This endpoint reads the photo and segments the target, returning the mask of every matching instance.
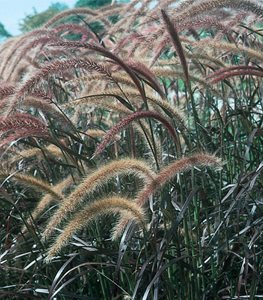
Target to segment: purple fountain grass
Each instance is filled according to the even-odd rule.
[[[170,40],[169,38],[165,36],[165,34],[163,35],[166,37],[162,37],[161,41],[159,42],[157,46],[155,45],[154,49],[154,53],[152,59],[151,57],[150,67],[154,66],[154,65],[158,59],[161,55],[164,50],[165,49],[166,49],[168,44]]]
[[[5,83],[0,83],[1,84],[0,89],[0,99],[2,99],[6,97],[14,94],[15,92],[15,86],[12,84],[8,84],[4,82]]]
[[[59,147],[52,144],[51,144],[46,147],[41,149],[39,148],[28,148],[18,152],[13,152],[15,153],[14,157],[13,155],[9,161],[11,165],[12,164],[17,163],[19,160],[24,159],[22,160],[28,159],[32,159],[33,157],[37,157],[39,160],[39,157],[43,156],[43,152],[46,156],[50,156],[62,158],[63,156],[64,155]]]
[[[42,122],[38,119],[28,114],[18,113],[13,114],[6,117],[0,117],[0,132],[2,135],[2,140],[0,144],[0,148],[9,143],[17,139],[29,137],[35,137],[48,138],[50,137],[47,126]]]
[[[47,126],[37,118],[32,116],[28,114],[18,113],[14,113],[16,114],[11,115],[7,118],[0,117],[0,131],[3,132],[14,131],[22,129],[39,131],[40,134],[44,135],[48,135],[48,133]]]
[[[85,135],[94,139],[100,138],[100,139],[104,137],[106,132],[104,130],[98,129],[88,129],[85,133]],[[118,135],[114,137],[114,139],[115,141],[119,141],[121,139],[120,135]]]
[[[2,171],[1,173],[0,171],[0,177],[3,178],[10,178],[28,187],[29,186],[34,189],[34,190],[39,191],[46,193],[59,200],[60,199],[61,201],[62,197],[61,194],[56,191],[48,182],[44,181],[43,180],[27,174],[17,173],[10,175],[7,173]]]
[[[150,183],[146,185],[144,189],[139,192],[135,200],[135,202],[138,206],[143,207],[150,196],[163,186],[168,182],[173,179],[176,175],[191,169],[194,167],[212,167],[217,168],[221,167],[221,161],[218,157],[204,153],[199,153],[194,155],[180,159],[170,164],[162,169]],[[112,232],[112,240],[118,238],[123,231],[128,222],[124,214],[119,221]]]
[[[52,187],[52,191],[55,193],[46,193],[40,200],[35,208],[31,214],[31,217],[27,219],[27,223],[30,224],[32,220],[36,221],[40,214],[53,202],[58,202],[62,200],[63,198],[63,190],[67,188],[71,183],[72,185],[73,179],[71,175],[65,179],[61,182]],[[21,230],[24,233],[26,230],[26,226],[25,224]]]
[[[232,43],[228,43],[224,41],[216,41],[213,39],[207,38],[200,41],[194,42],[193,41],[192,45],[202,49],[206,48],[207,50],[211,48],[218,51],[221,50],[229,51],[230,52],[239,54],[243,52],[245,54],[250,58],[253,58],[262,62],[263,60],[263,56],[261,52],[255,49],[246,46],[233,44]]]
[[[115,32],[121,32],[119,31],[123,30],[122,25],[125,25],[126,21],[125,18],[122,18],[108,30],[107,34],[110,36],[113,34],[117,33]],[[120,15],[126,15],[127,12],[132,13],[134,11],[136,4],[137,4],[142,1],[138,0],[134,0],[132,1],[125,6],[123,10],[120,11]]]
[[[61,59],[61,57],[68,57],[69,55],[68,51],[57,48],[58,49],[45,48],[45,47],[39,51],[34,58],[30,60],[30,64],[34,66],[36,69],[40,69],[45,65],[40,62],[44,61],[48,60],[47,59],[51,61],[51,60],[54,61],[58,59]]]
[[[207,77],[213,85],[214,84],[227,78],[235,76],[239,76],[250,75],[254,76],[263,77],[263,69],[259,68],[260,67],[248,66],[233,66],[229,67],[223,68],[207,76]]]
[[[146,89],[145,91],[147,102],[148,100],[148,105],[156,105],[162,108],[166,113],[169,112],[170,117],[173,119],[180,130],[183,131],[187,128],[184,114],[176,107],[170,104],[169,101],[161,99],[151,90]],[[141,107],[141,97],[137,89],[132,86],[130,88],[130,81],[126,80],[125,74],[113,74],[112,77],[119,82],[126,85],[125,88],[125,94],[131,103],[136,107]],[[101,97],[102,99],[97,101],[103,101],[104,104],[107,98],[113,96],[113,97],[118,96],[122,96],[123,92],[117,88],[107,88],[104,92],[100,94],[90,95],[84,96],[78,99],[75,99],[72,103],[76,103],[78,106],[83,100],[87,99],[87,103],[90,98],[97,97],[95,98]],[[125,112],[123,106],[122,110],[126,113],[132,113],[127,109]],[[157,71],[158,76],[160,75]]]
[[[210,83],[214,84],[224,80],[230,77],[239,76],[243,76],[247,75],[259,77],[263,77],[263,73],[262,71],[258,71],[249,69],[245,70],[244,68],[244,70],[240,70],[232,71],[228,73],[226,72],[215,78],[210,81]]]
[[[65,34],[73,33],[77,34],[81,34],[81,42],[85,42],[89,41],[92,42],[96,42],[98,39],[94,32],[88,28],[82,26],[77,24],[62,24],[57,26],[53,29],[62,39]]]
[[[232,1],[227,4],[226,7],[235,8],[243,10],[247,12],[249,12],[248,11],[253,13],[257,16],[261,18],[263,17],[263,6],[258,4],[258,3],[254,1],[244,0],[234,0],[236,1]]]
[[[14,61],[9,68],[9,73],[7,78],[10,78],[22,59],[26,57],[28,57],[28,53],[29,53],[33,50],[37,50],[37,53],[41,53],[43,47],[48,44],[52,42],[64,41],[63,40],[63,39],[59,37],[57,33],[53,30],[49,30],[48,32],[47,29],[45,33],[42,37],[42,35],[38,36],[38,35],[31,37],[28,42],[23,44],[19,52],[16,56],[14,60]],[[30,59],[32,65],[36,64],[35,60],[31,55]]]
[[[116,42],[112,51],[115,53],[117,53],[123,49],[129,44],[132,42],[136,42],[141,43],[145,41],[146,36],[136,31],[135,31],[121,38],[117,41]]]
[[[180,159],[172,163],[165,167],[161,170],[153,181],[149,183],[147,187],[138,194],[136,201],[137,205],[143,206],[148,197],[165,184],[172,179],[178,174],[184,172],[193,168],[194,167],[214,167],[218,168],[221,167],[221,160],[216,156],[204,153],[199,153],[194,155]]]
[[[93,158],[101,153],[116,134],[118,134],[121,130],[127,126],[132,122],[139,119],[146,118],[152,118],[157,120],[161,122],[168,130],[172,136],[176,144],[177,144],[178,140],[177,134],[175,130],[171,124],[165,117],[158,113],[154,111],[138,111],[131,114],[124,118],[120,122],[115,125],[108,131],[103,140],[96,148],[95,152],[92,157]]]
[[[46,261],[49,262],[62,248],[69,240],[72,235],[84,227],[88,226],[90,222],[96,219],[101,216],[109,213],[122,212],[124,211],[129,213],[129,219],[130,219],[138,223],[139,225],[144,226],[146,218],[142,209],[132,201],[128,199],[120,197],[114,196],[116,197],[110,197],[97,200],[83,208],[80,212],[76,213],[72,220],[68,223],[62,232],[58,237],[47,253]]]
[[[149,0],[143,0],[145,1],[140,1],[141,3],[140,7],[137,8],[137,7],[133,5],[134,9],[134,10],[130,12],[130,13],[125,21],[125,27],[122,28],[123,31],[127,33],[127,32],[131,31],[132,28],[132,31],[137,18],[138,21],[138,17],[144,14],[151,2],[153,1]]]
[[[51,93],[47,91],[47,92],[40,89],[33,89],[35,90],[31,92],[28,96],[30,97],[34,97],[42,99],[42,101],[44,101],[48,103],[52,103],[52,95]]]
[[[64,11],[56,15],[52,18],[45,24],[44,25],[45,28],[51,27],[59,21],[64,18],[71,16],[81,15],[90,17],[84,22],[88,21],[90,23],[95,21],[99,21],[103,23],[107,28],[110,28],[112,24],[108,19],[109,16],[118,14],[123,6],[122,4],[113,4],[115,5],[106,6],[100,9],[92,10],[94,9],[84,8],[75,8]]]
[[[225,19],[221,20],[215,16],[211,17],[212,16],[201,16],[203,17],[199,17],[192,19],[188,20],[184,22],[177,23],[175,17],[175,20],[178,32],[184,31],[188,29],[189,30],[194,28],[195,30],[208,28],[209,29],[214,28],[227,35],[229,39],[233,42],[235,42],[230,33],[233,29],[233,28],[238,22],[238,20],[235,20],[235,24],[231,24],[231,28],[228,24],[225,24]]]
[[[178,32],[192,28],[196,29],[195,30],[199,29],[210,28],[215,28],[221,30],[225,32],[229,32],[232,28],[231,29],[221,22],[226,20],[222,20],[215,17],[208,16],[204,16],[200,17],[199,16],[195,18],[190,20],[187,20],[184,22],[176,24],[177,26]],[[174,21],[176,22],[176,17]]]
[[[24,57],[27,53],[33,49],[38,47],[39,46],[44,47],[42,46],[52,42],[56,42],[62,40],[56,33],[53,29],[53,31],[49,30],[45,35],[41,36],[36,36],[34,37],[26,44],[24,46],[20,51],[20,55],[18,59],[20,59]]]
[[[147,102],[145,96],[144,90],[142,86],[141,85],[140,81],[137,77],[133,70],[120,58],[116,55],[110,51],[98,45],[89,43],[73,42],[59,42],[52,45],[67,48],[65,49],[70,48],[80,49],[82,48],[92,50],[111,60],[111,61],[119,66],[129,75],[141,94],[142,98],[145,102]]]
[[[181,62],[183,70],[184,70],[185,78],[187,85],[190,86],[190,82],[189,77],[188,67],[183,48],[176,28],[174,24],[172,24],[172,23],[168,16],[163,9],[162,11],[161,9],[163,19],[164,21],[169,34],[175,49]]]
[[[23,61],[21,62],[15,67],[13,69],[7,77],[6,75],[7,81],[14,82],[15,82],[18,87],[20,85],[18,84],[22,81],[26,74],[33,71],[37,66],[38,69],[37,63],[32,61],[32,59],[27,56],[25,56]]]
[[[148,83],[152,86],[151,87],[157,91],[161,97],[165,98],[164,92],[163,91],[157,79],[154,74],[147,66],[140,62],[139,62],[129,59],[126,63],[128,66],[138,74],[140,74],[147,79]]]
[[[243,20],[248,17],[248,13],[246,11],[242,11],[238,13],[237,14],[232,16],[229,21],[225,22],[224,21],[224,26],[228,27],[227,28],[226,30],[223,30],[223,33],[229,33],[231,27],[231,31],[237,26],[239,26],[240,22],[241,24]],[[228,38],[230,37],[231,42],[235,43],[236,42],[234,38],[231,37],[233,36],[228,35]],[[218,35],[220,35],[220,31],[219,34],[217,34],[215,38],[218,39]],[[222,20],[226,19],[227,18],[222,18]]]
[[[33,90],[33,89],[40,81],[49,76],[56,74],[65,72],[70,69],[82,69],[91,71],[95,71],[103,74],[106,76],[111,77],[111,74],[108,68],[104,66],[99,64],[94,61],[87,58],[85,60],[81,59],[75,59],[66,59],[54,61],[45,65],[42,69],[38,70],[31,75],[31,77],[27,80],[18,88],[16,93],[10,101],[9,106],[6,112],[6,115],[10,114],[10,113],[15,107],[17,103]]]
[[[9,68],[14,66],[15,64],[11,60],[16,61],[21,58],[20,51],[25,48],[28,42],[30,43],[37,35],[38,38],[43,35],[45,36],[50,33],[50,30],[44,29],[36,29],[20,37],[15,38],[17,39],[15,43],[14,42],[12,46],[7,53],[6,57],[3,58],[3,66],[1,69],[1,73],[4,78],[6,78],[6,68],[8,67]],[[7,74],[8,75],[10,76],[10,71],[9,74]]]
[[[7,145],[8,144],[14,143],[14,142],[19,140],[22,139],[30,137],[35,137],[46,138],[49,136],[45,135],[44,135],[37,130],[31,129],[30,130],[26,129],[20,129],[22,130],[18,130],[13,134],[8,133],[8,135],[3,137],[4,136],[1,136],[0,149]]]
[[[186,0],[179,3],[179,4],[177,8],[178,13],[179,13],[184,10],[186,9],[196,1],[197,0]],[[167,8],[168,10],[169,5],[170,5],[175,1],[173,0],[163,0],[161,4],[161,8],[163,9]]]
[[[261,68],[248,65],[247,66],[241,65],[233,65],[235,66],[230,66],[223,68],[220,69],[208,75],[207,78],[217,77],[217,76],[222,74],[223,73],[227,72],[227,73],[232,71],[241,70],[245,70],[250,69],[248,70],[262,71],[263,73],[263,69],[261,69]]]
[[[19,51],[21,52],[21,56],[23,56],[31,49],[44,44],[67,41],[66,39],[64,40],[60,35],[66,33],[63,31],[76,33],[80,33],[83,35],[90,36],[94,38],[94,40],[98,40],[95,34],[90,30],[85,27],[81,26],[77,24],[61,24],[51,29],[45,29],[41,35],[37,34],[31,37],[26,45],[24,45],[23,50]]]
[[[53,31],[60,35],[66,33],[72,32],[73,33],[79,33],[83,36],[86,36],[88,40],[89,37],[94,39],[95,42],[97,39],[97,38],[93,31],[92,32],[89,28],[76,24],[69,24],[65,23],[67,24],[61,24],[53,28]]]
[[[246,11],[249,11],[256,14],[257,16],[262,17],[263,15],[263,10],[262,6],[258,5],[256,2],[247,0],[205,0],[201,1],[195,2],[191,5],[190,5],[180,13],[177,16],[177,21],[180,22],[187,19],[190,19],[198,15],[207,14],[212,10],[223,8],[234,8]]]
[[[23,101],[22,106],[26,108],[34,108],[43,113],[47,116],[53,118],[61,127],[62,125],[65,130],[72,128],[72,124],[70,122],[66,117],[57,107],[54,103],[45,101],[46,100],[41,97],[27,96],[25,100]]]
[[[63,200],[57,212],[53,215],[46,228],[44,232],[43,236],[46,237],[50,236],[55,227],[59,225],[67,216],[70,212],[74,211],[79,204],[83,201],[84,197],[88,195],[99,189],[102,185],[106,183],[115,176],[126,174],[134,174],[143,180],[144,183],[146,183],[153,180],[156,174],[150,169],[146,163],[140,160],[132,159],[122,159],[120,160],[112,161],[106,165],[101,167],[93,173],[84,178],[82,183],[79,184],[74,191]]]
[[[111,23],[109,23],[109,17],[116,15],[121,15],[121,8],[125,7],[125,4],[119,3],[113,3],[110,5],[106,5],[102,7],[95,10],[97,13],[97,15],[95,16],[91,16],[85,17],[85,21],[90,23],[98,21],[99,22],[103,22],[106,26],[109,24],[108,28],[112,27],[114,25]]]
[[[2,43],[0,49],[0,56],[3,60],[4,55],[5,57],[5,52],[8,52],[8,48],[9,49],[15,44],[16,40],[16,38],[10,38],[6,40],[5,43]]]

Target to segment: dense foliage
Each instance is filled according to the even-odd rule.
[[[11,34],[7,31],[2,23],[0,23],[0,39],[11,37]]]
[[[89,7],[95,9],[96,9],[108,4],[108,5],[111,4],[112,1],[110,0],[95,0],[97,1],[91,0],[78,0],[75,5],[75,7]]]
[[[114,3],[96,10],[80,7],[63,11],[49,19],[43,26],[18,37],[8,39],[0,48],[0,99],[1,167],[0,297],[6,299],[261,299],[263,295],[262,272],[262,204],[263,100],[262,79],[263,75],[262,34],[263,2],[250,0],[150,1],[134,1],[128,4]],[[93,30],[93,23],[101,25],[99,32]]]

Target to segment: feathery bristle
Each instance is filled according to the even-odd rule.
[[[148,183],[138,194],[135,200],[138,206],[143,207],[150,195],[154,194],[155,192],[172,179],[178,174],[186,171],[194,167],[212,167],[217,168],[221,167],[221,161],[218,157],[204,153],[199,153],[194,155],[180,159],[172,163],[165,167],[156,175],[155,179]],[[118,222],[115,227],[112,234],[112,239],[116,239],[121,234],[128,222],[124,215]]]
[[[74,216],[72,220],[68,223],[62,233],[58,237],[55,242],[49,250],[46,259],[47,262],[51,260],[62,248],[68,241],[73,234],[77,231],[88,225],[92,221],[103,215],[114,212],[120,212],[125,211],[129,213],[129,219],[135,221],[141,225],[144,225],[145,217],[142,209],[132,201],[128,199],[115,196],[103,199],[97,200],[93,203],[89,204]]]
[[[81,184],[79,184],[73,192],[66,198],[62,201],[57,211],[51,218],[44,232],[43,236],[47,237],[51,234],[55,227],[59,225],[63,219],[67,217],[68,213],[74,211],[83,199],[87,195],[92,193],[114,176],[126,174],[134,174],[138,176],[146,183],[151,181],[155,178],[155,173],[149,168],[147,164],[142,161],[134,159],[122,159],[111,162],[106,165],[101,167],[96,171],[86,177]]]
[[[57,202],[64,198],[63,197],[62,193],[64,189],[68,187],[72,182],[73,181],[72,176],[69,176],[61,182],[55,185],[52,189],[57,195],[55,198],[53,194],[49,193],[43,196],[38,203],[36,207],[31,214],[31,217],[27,219],[26,223],[31,223],[31,220],[37,220],[38,216],[49,206],[51,202],[55,201]],[[25,232],[26,228],[26,226],[25,224],[21,230],[23,232]]]
[[[184,71],[185,77],[185,79],[188,85],[190,84],[189,79],[189,75],[187,63],[182,45],[178,34],[175,26],[171,21],[168,16],[164,10],[161,10],[163,19],[165,22],[168,31],[172,41],[175,49],[179,57]]]
[[[12,174],[12,176],[10,177],[9,174],[5,173],[6,172],[1,172],[0,175],[1,178],[5,178],[7,177],[12,178],[22,184],[26,186],[29,186],[37,191],[41,191],[47,193],[51,195],[55,198],[58,199],[62,199],[61,195],[54,190],[52,186],[46,182],[42,180],[26,174],[16,173]]]
[[[165,117],[164,117],[160,114],[154,111],[138,111],[129,115],[123,119],[109,130],[105,136],[105,137],[102,142],[98,145],[93,156],[94,157],[101,153],[116,134],[117,134],[124,128],[134,121],[143,118],[153,118],[159,121],[168,129],[176,143],[177,143],[177,134],[173,127]]]

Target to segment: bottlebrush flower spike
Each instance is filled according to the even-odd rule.
[[[155,179],[146,185],[144,189],[139,192],[135,200],[135,202],[138,206],[143,207],[149,197],[149,196],[153,194],[165,184],[172,179],[178,174],[189,170],[194,167],[217,167],[215,168],[221,167],[221,160],[216,156],[204,153],[199,153],[194,155],[177,160],[165,167],[156,175]],[[115,227],[112,234],[112,239],[116,239],[121,234],[128,222],[125,215],[119,221]]]
[[[9,143],[17,139],[29,137],[39,137],[46,138],[50,137],[47,126],[38,119],[28,114],[17,113],[6,117],[0,117],[0,133],[2,136],[2,140],[0,144],[0,148]]]
[[[23,159],[23,160],[35,157],[39,157],[38,158],[43,156],[43,153],[45,153],[45,155],[50,156],[59,157],[59,158],[63,157],[63,154],[60,148],[52,144],[50,144],[50,145],[41,149],[39,148],[30,148],[20,151],[16,152],[16,155],[12,156],[11,160],[10,161],[11,164],[15,163],[20,160]]]
[[[11,75],[12,71],[17,65],[21,58],[21,54],[24,53],[24,55],[26,55],[25,48],[28,48],[29,51],[31,49],[27,47],[28,43],[31,43],[37,36],[37,40],[40,36],[45,35],[45,37],[47,35],[51,32],[46,29],[36,29],[26,34],[19,37],[16,37],[16,40],[13,46],[10,50],[11,50],[7,57],[5,58],[3,67],[0,69],[1,74],[5,74],[4,75],[5,80],[7,78]]]
[[[233,66],[229,67],[223,68],[207,76],[208,79],[211,79],[210,83],[211,82],[213,84],[223,80],[230,77],[235,76],[254,75],[254,76],[263,77],[263,71],[261,68],[250,66]]]
[[[124,128],[134,121],[143,118],[153,118],[161,122],[168,130],[177,144],[178,140],[176,132],[172,125],[160,114],[156,112],[150,111],[138,111],[136,112],[131,114],[124,118],[118,123],[109,130],[105,136],[102,142],[98,145],[92,158],[93,158],[102,152],[110,141],[111,141],[116,134],[117,134]]]
[[[85,36],[88,38],[86,39],[91,38],[95,41],[97,38],[93,31],[86,27],[81,26],[77,24],[73,24],[72,23],[68,24],[61,24],[57,26],[53,29],[56,33],[61,35],[62,32],[67,32],[80,33],[83,35],[81,36]]]
[[[15,87],[13,85],[9,85],[5,83],[3,83],[5,84],[1,83],[0,90],[0,99],[4,99],[3,98],[11,95],[15,93]]]
[[[182,158],[170,164],[161,170],[154,180],[146,186],[144,190],[139,193],[136,202],[137,204],[143,206],[145,202],[149,195],[154,193],[158,189],[172,179],[178,174],[189,170],[194,167],[217,167],[217,168],[221,166],[221,160],[216,156],[205,153],[200,153],[187,157]]]
[[[95,44],[88,43],[84,43],[71,41],[72,42],[58,42],[51,45],[56,46],[68,49],[69,48],[73,48],[78,49],[82,48],[92,50],[102,55],[103,56],[108,58],[113,62],[121,67],[130,77],[138,89],[144,101],[147,102],[144,90],[139,80],[132,69],[124,62],[124,60],[119,57],[105,48]]]
[[[132,60],[128,60],[126,63],[132,70],[146,78],[153,89],[159,93],[159,95],[165,98],[164,92],[163,91],[157,79],[150,69],[145,65],[143,63]]]
[[[41,198],[36,207],[31,214],[31,215],[30,219],[29,217],[26,222],[30,224],[32,219],[36,220],[38,217],[50,204],[51,203],[55,201],[58,202],[62,201],[63,197],[63,193],[62,195],[63,190],[71,184],[73,180],[71,175],[65,179],[61,182],[52,187],[52,189],[53,193],[50,192],[46,194]],[[24,232],[26,231],[26,226],[24,225],[21,231]]]
[[[26,186],[29,186],[33,188],[34,190],[39,191],[39,190],[43,192],[47,193],[53,197],[57,199],[62,199],[62,197],[59,193],[54,190],[52,186],[47,182],[42,180],[26,174],[16,173],[11,175],[11,176],[7,173],[4,172],[0,172],[0,178],[8,178],[6,177],[13,179],[18,182]]]
[[[28,130],[30,134],[30,132],[39,133],[40,136],[47,136],[48,134],[47,126],[38,119],[28,114],[18,113],[16,113],[6,118],[2,117],[0,117],[0,132],[5,133],[5,132],[21,130]]]
[[[90,222],[105,214],[124,211],[129,213],[129,218],[143,226],[146,220],[143,210],[137,205],[132,201],[128,199],[119,197],[110,197],[95,201],[87,206],[79,212],[75,214],[74,218],[67,224],[63,231],[58,237],[55,242],[49,250],[46,259],[47,263],[57,254],[68,241],[73,234],[84,227],[84,226],[88,226]]]
[[[55,120],[61,125],[62,125],[64,129],[68,129],[72,128],[72,126],[67,118],[61,112],[52,102],[44,101],[46,100],[42,97],[29,96],[23,101],[22,106],[28,108],[35,108],[41,111],[46,115],[53,118]]]
[[[177,15],[177,22],[181,22],[187,19],[190,19],[198,15],[208,14],[212,10],[223,8],[234,8],[246,11],[249,11],[255,14],[260,17],[262,17],[263,15],[263,7],[254,1],[246,0],[206,0],[202,1],[195,1],[190,5],[187,6],[182,12]]]
[[[117,175],[130,174],[135,174],[140,178],[146,183],[151,181],[155,178],[155,174],[147,164],[140,160],[132,159],[123,159],[111,162],[95,171],[95,172],[89,175],[85,178],[81,184],[79,184],[73,192],[61,202],[60,206],[56,213],[53,215],[46,228],[43,235],[44,237],[48,237],[51,234],[55,227],[59,225],[63,219],[67,217],[68,213],[74,211],[77,206],[82,201],[84,197],[98,189],[110,179]]]
[[[163,19],[164,21],[175,49],[181,62],[184,72],[186,82],[189,87],[190,82],[189,79],[189,75],[187,63],[182,45],[178,34],[175,26],[171,21],[168,16],[163,9],[162,11],[161,9]]]
[[[70,59],[57,60],[47,64],[41,69],[36,71],[27,81],[23,83],[12,98],[10,98],[10,103],[6,113],[7,116],[13,110],[17,102],[30,92],[40,81],[48,76],[62,72],[62,73],[70,69],[74,69],[78,68],[91,71],[95,71],[103,74],[111,78],[110,70],[99,64],[94,61],[87,58],[85,60],[81,59],[75,59]]]

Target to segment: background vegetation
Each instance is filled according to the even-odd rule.
[[[27,17],[22,24],[24,35],[7,39],[0,47],[0,100],[1,168],[0,297],[4,299],[246,299],[261,299],[263,295],[262,272],[262,172],[263,166],[262,89],[263,65],[262,44],[263,1],[228,0],[142,1],[135,0],[129,3],[113,3],[107,6],[88,8],[78,1],[75,8],[70,10],[59,9],[58,14],[45,14]]]

